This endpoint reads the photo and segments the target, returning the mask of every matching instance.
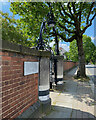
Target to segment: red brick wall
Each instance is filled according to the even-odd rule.
[[[2,117],[5,118],[14,118],[21,114],[24,111],[30,106],[35,103],[38,99],[38,74],[34,74],[25,76],[23,74],[23,67],[24,61],[38,61],[38,58],[30,56],[24,55],[18,53],[12,52],[0,52],[0,56],[2,56]]]
[[[64,61],[63,66],[63,70],[66,71],[72,68],[78,64],[78,63],[70,61]]]

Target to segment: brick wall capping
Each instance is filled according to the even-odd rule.
[[[31,48],[30,48],[20,45],[13,43],[10,42],[6,40],[2,40],[2,48],[0,48],[0,50],[5,51],[15,52],[18,53],[28,55],[36,56],[40,57],[38,56],[45,57],[50,57],[51,56],[51,52],[49,51],[42,50],[38,50]]]
[[[57,55],[52,57],[54,58],[52,59],[58,59],[58,60],[62,59],[63,61],[64,57],[64,56]]]

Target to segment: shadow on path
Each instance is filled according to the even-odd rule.
[[[55,88],[55,90],[50,92],[50,97],[52,101],[52,108],[51,112],[44,118],[88,118],[86,119],[94,118],[94,115],[96,118],[95,114],[96,116],[95,110],[96,112],[96,105],[94,103],[94,99],[91,88],[90,89],[90,85],[89,82],[82,82],[78,80],[73,78],[73,75],[76,74],[77,67],[67,73],[64,77],[64,80],[62,85],[57,85]]]
[[[96,119],[96,117],[94,115],[90,114],[90,113],[75,109],[65,107],[57,106],[52,106],[52,109],[50,113],[45,117],[43,118],[75,118],[73,119],[80,118],[87,118],[87,120],[89,119],[90,120],[92,118]]]
[[[62,86],[61,88],[65,90],[66,91],[62,91],[63,93],[67,93],[70,94],[76,99],[81,102],[85,102],[86,104],[90,106],[91,104],[94,100],[94,95],[92,93],[91,87],[89,81],[87,82],[82,82],[78,80],[73,78],[74,74],[76,74],[77,66],[76,68],[70,71],[64,76],[64,87]]]

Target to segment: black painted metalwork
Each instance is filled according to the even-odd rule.
[[[55,27],[53,26],[57,23],[54,21],[54,16],[52,10],[53,9],[51,9],[47,16],[48,18],[47,22],[49,27]]]
[[[42,50],[46,49],[45,48],[45,44],[42,38],[43,29],[46,30],[45,26],[46,24],[47,23],[49,27],[53,27],[53,31],[55,34],[55,40],[56,46],[55,47],[56,55],[59,55],[59,44],[58,39],[54,25],[56,24],[54,20],[54,16],[52,10],[52,8],[49,3],[49,7],[51,7],[51,9],[47,16],[48,17],[47,21],[44,21],[44,19],[41,25],[40,32],[40,33],[38,41],[38,44],[37,49]],[[55,79],[55,84],[57,84],[57,59],[54,59],[54,65]],[[52,87],[52,83],[50,86]]]
[[[59,55],[59,45],[58,38],[56,32],[55,27],[53,27],[53,30],[55,34],[55,40],[56,46],[55,47],[56,55]],[[58,70],[57,65],[57,61],[58,63],[57,59],[54,59],[54,66],[55,78],[55,82],[56,86],[58,81],[57,80],[57,68]]]
[[[46,26],[45,28],[46,24],[47,23],[49,27],[53,27],[55,25],[54,16],[52,12],[52,11],[51,9],[47,16],[48,17],[47,21],[44,21],[44,19],[41,25],[39,37],[38,42],[39,40],[37,47],[37,49],[44,50],[45,46],[44,42],[42,38],[43,29],[44,29],[46,33]]]
[[[59,44],[58,39],[56,32],[55,27],[53,27],[53,30],[55,34],[55,40],[56,46],[55,47],[56,55],[59,55],[59,46],[58,42]]]
[[[44,91],[39,91],[39,96],[44,96],[49,95],[49,89]]]
[[[55,83],[57,86],[57,59],[54,59],[54,66],[55,78]]]
[[[42,37],[43,28],[45,31],[45,27],[46,21],[43,21],[41,25],[39,37],[38,42],[37,49],[44,50],[45,45],[43,40]]]

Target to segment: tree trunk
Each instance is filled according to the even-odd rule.
[[[78,51],[79,65],[79,71],[76,73],[79,73],[78,76],[85,77],[86,77],[85,68],[85,57],[84,53],[83,46],[82,36],[77,36],[77,41]]]

